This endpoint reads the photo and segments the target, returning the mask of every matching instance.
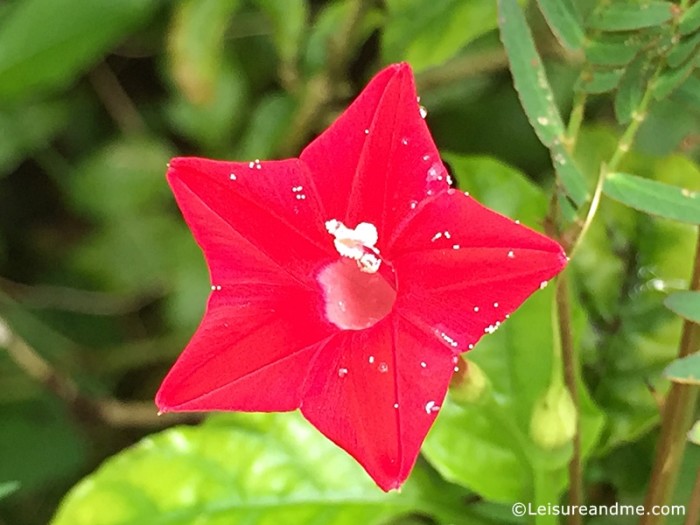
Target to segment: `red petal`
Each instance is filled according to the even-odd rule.
[[[371,222],[377,227],[379,234],[379,248],[386,240],[386,235],[427,195],[447,188],[447,174],[419,110],[413,76],[407,63],[390,66],[378,74],[334,124],[303,151],[301,157],[314,174],[326,217],[339,219],[352,228],[359,222]]]
[[[397,489],[408,476],[415,462],[422,443],[444,398],[454,365],[452,353],[431,338],[427,337],[400,317],[391,316],[368,330],[343,332],[328,342],[317,357],[302,404],[302,412],[309,421],[328,437],[358,460],[383,490]]]
[[[171,161],[168,179],[185,218],[206,255],[215,285],[237,282],[286,282],[293,278],[309,286],[315,286],[313,275],[324,262],[337,257],[319,210],[319,203],[310,174],[299,160],[269,161],[258,163],[244,163],[217,161],[194,158],[178,158]]]
[[[566,257],[561,247],[552,240],[488,209],[460,192],[451,190],[422,204],[415,218],[400,232],[388,250],[400,283],[395,310],[439,339],[456,353],[467,350],[485,334],[494,330],[530,295],[563,269],[566,264]]]
[[[242,410],[247,411],[288,411],[299,407],[304,382],[320,342],[335,331],[314,312],[319,312],[318,293],[301,289],[257,284],[226,287],[214,293],[209,302],[205,318],[187,347],[166,377],[156,397],[156,403],[162,411]]]

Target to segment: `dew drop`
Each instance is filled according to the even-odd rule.
[[[425,119],[426,118],[428,113],[427,110],[424,106],[420,105],[419,108],[419,113],[421,117],[421,118]]]
[[[541,125],[545,126],[549,124],[549,120],[547,117],[541,116],[537,118],[538,123]]]
[[[458,250],[460,249],[460,245],[458,244],[454,244],[451,249]]]
[[[548,283],[548,281],[542,281],[539,286],[540,291],[541,290],[547,287]]]
[[[425,410],[427,414],[431,414],[437,412],[440,408],[440,406],[435,403],[436,402],[431,400],[427,402],[425,406]]]
[[[364,131],[364,134],[367,135],[368,135],[370,131],[367,127]]]
[[[373,364],[375,360],[375,357],[371,355],[368,358],[368,362],[371,364]]]
[[[427,363],[425,362],[421,362],[420,365],[422,368],[426,368],[427,367]]]
[[[498,302],[494,302],[493,304],[494,308],[498,308],[499,307],[499,303]]]
[[[378,371],[381,373],[385,373],[388,371],[388,367],[387,363],[383,362],[381,362],[378,366]]]
[[[231,173],[229,177],[230,179],[230,180],[234,181],[237,180],[237,177],[235,173]]]
[[[508,251],[507,256],[508,258],[512,258],[511,259],[515,257],[514,251],[513,250],[509,250],[511,251]]]
[[[394,409],[398,409],[399,408],[399,404],[398,403],[394,403],[393,407]]]
[[[426,161],[430,160],[430,155],[427,154],[422,157],[422,160]]]
[[[473,310],[475,311],[473,312],[479,312],[479,308],[478,306],[474,306]]]
[[[339,368],[338,371],[338,376],[342,378],[343,377],[348,374],[348,369],[346,368]]]
[[[408,145],[409,142],[407,138],[403,138],[401,141],[402,144],[404,145]]]

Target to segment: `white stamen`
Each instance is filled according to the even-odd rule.
[[[373,224],[364,222],[359,224],[353,229],[346,227],[342,222],[334,219],[325,222],[326,230],[335,237],[334,242],[335,248],[341,256],[350,258],[356,260],[361,271],[368,273],[376,273],[381,265],[381,260],[378,256],[379,252],[375,246],[378,239],[377,229]]]

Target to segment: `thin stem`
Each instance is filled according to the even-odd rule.
[[[580,408],[576,369],[577,359],[572,333],[571,312],[568,289],[567,273],[566,271],[557,278],[556,293],[556,300],[559,324],[559,334],[561,345],[565,384],[568,389],[575,408],[575,431],[572,441],[573,449],[572,458],[569,464],[569,504],[573,506],[580,506],[583,502],[583,479],[581,455],[580,420]],[[580,513],[572,513],[567,522],[571,525],[580,525],[582,522]]]
[[[14,333],[6,322],[0,318],[0,348],[4,347],[10,357],[19,368],[68,405],[77,418],[95,420],[116,427],[165,427],[177,422],[197,422],[201,417],[191,414],[173,414],[166,417],[157,417],[156,408],[152,402],[125,402],[110,398],[97,399],[86,396],[82,393],[73,379],[55,369],[21,337]]]
[[[146,128],[145,123],[132,100],[121,85],[118,78],[105,62],[96,66],[90,73],[88,77],[102,103],[109,114],[123,133],[135,133],[144,132]]]
[[[674,490],[687,440],[687,432],[691,424],[698,396],[698,389],[694,386],[674,383],[671,387],[665,403],[656,455],[645,503],[646,509],[667,504]],[[697,351],[700,344],[700,325],[687,320],[684,324],[679,349],[679,357],[683,357]],[[693,273],[689,290],[700,291],[700,230],[699,228]],[[664,522],[664,516],[643,515],[640,521],[640,525],[657,525]]]
[[[564,145],[569,153],[573,153],[578,137],[579,132],[585,116],[585,107],[587,99],[587,94],[583,91],[576,91],[574,95],[572,110],[569,119]]]

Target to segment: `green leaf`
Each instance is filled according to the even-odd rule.
[[[700,28],[700,4],[696,2],[681,15],[679,22],[679,31],[681,35],[686,35],[694,32]]]
[[[164,523],[214,525],[244,522],[248,525],[318,523],[337,525],[374,524],[411,508],[410,502],[400,494],[384,494],[354,460],[316,431],[296,413],[244,415],[214,418],[200,427],[182,427],[171,429],[143,440],[137,445],[110,459],[73,489],[60,505],[51,525],[126,525]]]
[[[0,136],[4,138],[0,142],[0,176],[12,172],[25,157],[47,146],[52,138],[68,125],[70,117],[70,106],[62,102],[41,102],[43,103],[26,104],[3,108],[0,112]]]
[[[262,158],[269,158],[274,157],[276,148],[287,131],[295,110],[295,101],[290,97],[281,93],[276,93],[262,98],[257,106],[241,139],[235,157],[243,159]]]
[[[588,42],[585,50],[587,62],[597,66],[623,66],[631,62],[641,49],[644,44],[643,40],[635,35],[615,35],[604,34]]]
[[[607,196],[645,213],[656,215],[670,219],[695,224],[700,224],[700,193],[624,173],[610,173],[607,178],[604,185],[603,191]]]
[[[676,99],[689,105],[695,109],[695,110],[700,112],[700,78],[695,75],[690,75],[683,84],[680,85],[673,94]]]
[[[73,81],[75,77],[97,60],[126,35],[146,19],[159,7],[159,3],[151,0],[123,0],[116,2],[109,0],[63,0],[59,2],[52,0],[27,0],[15,3],[15,8],[3,19],[0,28],[0,100],[27,98],[37,93],[65,87]]]
[[[309,15],[307,0],[286,0],[282,2],[275,0],[256,0],[256,2],[266,14],[272,23],[273,29],[272,37],[277,53],[284,64],[295,64],[299,55],[306,33]]]
[[[665,306],[677,314],[686,319],[696,323],[700,323],[700,292],[694,291],[683,291],[671,294],[664,301]]]
[[[581,206],[588,196],[588,192],[584,177],[575,162],[562,143],[555,143],[550,151],[552,160],[558,178],[561,182],[566,192],[576,206]]]
[[[583,45],[585,36],[580,15],[573,0],[538,0],[539,7],[553,32],[561,44],[569,50],[579,50]]]
[[[615,95],[614,104],[615,116],[619,123],[624,124],[628,123],[633,117],[633,113],[639,106],[642,100],[647,84],[648,79],[650,75],[649,64],[645,56],[640,55],[627,67],[620,81]]]
[[[688,437],[689,441],[690,441],[696,445],[700,445],[700,421],[696,421],[688,433]]]
[[[700,44],[700,32],[699,32],[689,37],[682,39],[672,50],[666,58],[668,65],[672,68],[678,67],[692,56],[697,56],[697,49]]]
[[[643,0],[639,2],[614,2],[600,9],[595,10],[592,16],[587,20],[588,28],[606,31],[631,31],[660,25],[672,19],[673,15],[673,3],[657,0]]]
[[[499,19],[501,39],[505,47],[508,57],[515,87],[519,95],[521,103],[530,123],[542,143],[552,150],[552,156],[562,156],[565,131],[564,125],[558,110],[541,60],[537,51],[523,12],[516,0],[499,0]],[[582,191],[586,186],[586,181],[573,162],[566,162],[554,165],[558,175],[565,175],[560,179],[566,191],[578,205],[585,200],[587,193]]]
[[[535,47],[534,41],[523,12],[516,0],[499,0],[499,21],[501,33],[501,39],[505,47],[508,57],[515,87],[518,92],[521,102],[530,122],[541,141],[545,146],[550,147],[564,135],[564,125],[555,103],[553,94],[540,57]]]
[[[215,98],[222,72],[225,33],[231,17],[238,8],[241,0],[186,0],[177,4],[169,32],[168,51],[171,76],[188,101],[196,105],[210,104]]]
[[[671,69],[663,72],[656,81],[653,87],[654,93],[654,97],[658,100],[660,100],[667,97],[685,81],[691,74],[696,65],[694,60],[688,60],[682,67],[675,69]]]
[[[581,77],[576,89],[591,94],[599,94],[614,90],[618,85],[625,71],[624,67],[619,69],[608,69],[604,70],[596,69]]]
[[[496,27],[496,7],[493,0],[433,0],[429,2],[422,0],[387,0],[388,16],[382,37],[382,54],[385,62],[408,61],[417,72],[443,63],[454,56],[470,42]]]
[[[0,483],[0,500],[1,500],[19,490],[21,484],[17,481],[9,481]]]
[[[675,360],[665,369],[664,373],[667,378],[676,383],[696,385],[700,385],[700,353],[697,353],[681,358]]]

